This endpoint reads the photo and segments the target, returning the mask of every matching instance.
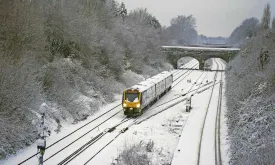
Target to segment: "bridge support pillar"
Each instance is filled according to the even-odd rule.
[[[199,70],[204,70],[204,65],[205,63],[201,61],[199,63]]]

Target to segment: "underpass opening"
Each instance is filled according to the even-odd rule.
[[[199,69],[199,61],[196,59],[192,57],[188,56],[180,58],[177,62],[177,69]],[[198,66],[195,66],[196,65]]]

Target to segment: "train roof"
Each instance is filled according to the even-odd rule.
[[[136,89],[140,91],[138,92],[142,92],[148,89],[154,85],[156,83],[154,83],[150,81],[147,80],[149,79],[146,80],[141,82],[136,85],[133,86],[129,89]]]
[[[160,75],[164,75],[164,76],[168,77],[172,75],[172,73],[167,71],[164,71],[160,73]]]
[[[155,84],[170,76],[171,75],[173,74],[169,73],[171,72],[165,71],[163,72],[162,72],[150,78],[139,83],[138,84],[131,87],[128,89],[136,89],[140,91],[141,92],[142,92],[148,89],[154,85]]]
[[[167,75],[163,74],[159,74],[157,75],[156,75],[148,79],[148,81],[151,81],[155,83],[158,83],[162,81],[167,78]]]

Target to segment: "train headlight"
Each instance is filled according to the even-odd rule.
[[[140,108],[140,104],[137,104],[136,107],[139,108]]]
[[[123,107],[126,107],[126,105],[127,104],[123,103]]]

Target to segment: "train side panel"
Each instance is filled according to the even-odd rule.
[[[166,78],[166,89],[170,88],[172,86],[173,80],[173,75],[172,74]]]
[[[155,98],[155,85],[152,85],[151,87],[146,90],[145,89],[142,93],[142,103],[141,107],[142,109],[149,105]]]
[[[145,108],[148,104],[147,102],[149,101],[147,100],[146,99],[147,92],[145,91],[144,90],[141,94],[141,109]]]
[[[156,94],[156,98],[160,96],[165,90],[165,79],[162,80],[156,84],[156,92],[157,90]]]
[[[150,93],[149,98],[150,102],[149,100],[150,104],[155,98],[155,94],[156,96],[155,91],[156,93],[155,88],[155,84],[153,85],[149,88],[149,93]]]
[[[153,102],[155,100],[156,96],[156,91],[155,84],[152,88],[153,92],[152,97],[153,95],[151,102]]]
[[[164,93],[166,88],[164,87],[166,86],[165,77],[161,82],[161,94]]]
[[[156,85],[156,99],[161,93],[161,82],[158,82]]]

